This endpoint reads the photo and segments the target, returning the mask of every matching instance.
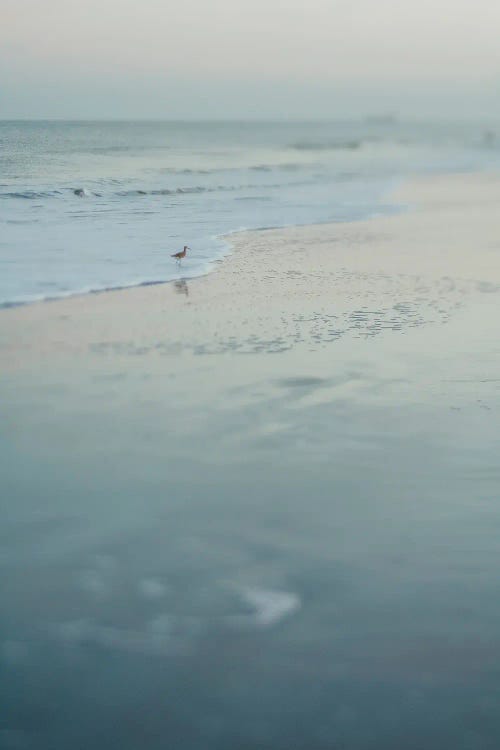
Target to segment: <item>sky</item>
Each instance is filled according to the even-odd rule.
[[[174,119],[273,118],[328,118],[390,113],[402,116],[500,116],[500,0],[177,0],[0,0],[0,118],[170,118]]]

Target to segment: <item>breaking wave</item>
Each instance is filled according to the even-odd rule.
[[[62,191],[58,190],[46,191],[34,191],[29,190],[25,191],[8,192],[0,193],[0,198],[6,199],[10,198],[30,200],[42,198],[53,197],[57,195],[61,195]]]
[[[72,194],[78,198],[105,197],[163,196],[186,195],[191,195],[220,192],[236,192],[240,190],[252,190],[261,188],[272,189],[280,188],[284,186],[296,186],[308,184],[306,180],[283,183],[279,182],[263,184],[252,183],[238,184],[201,185],[183,186],[168,188],[157,188],[149,189],[135,188],[124,190],[115,190],[108,193],[94,191],[84,187],[47,190],[37,191],[31,190],[12,192],[0,192],[0,199],[18,199],[31,200],[62,197]]]

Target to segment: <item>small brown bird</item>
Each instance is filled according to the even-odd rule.
[[[183,250],[171,255],[174,258],[180,263],[181,259],[185,257],[186,255],[186,251],[191,248],[187,247],[189,246],[185,246],[184,245]]]

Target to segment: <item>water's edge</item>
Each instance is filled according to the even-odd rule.
[[[359,222],[374,220],[382,216],[389,217],[411,210],[410,205],[391,199],[402,185],[414,179],[413,175],[397,181],[397,186],[393,183],[388,191],[381,197],[389,200],[379,203],[385,209],[383,213],[371,211],[365,216],[335,221],[321,221],[310,223],[292,223],[251,228],[241,227],[215,235],[212,239],[220,245],[220,254],[208,262],[206,269],[188,277],[190,282],[205,278],[216,270],[219,263],[233,253],[234,249],[230,239],[237,235],[259,233],[270,231],[291,229],[299,227],[308,227],[358,223]],[[62,292],[57,295],[47,296],[26,300],[0,302],[0,311],[42,303],[52,303],[86,296],[124,291],[130,289],[168,284],[187,278],[180,272],[178,277],[167,279],[153,279],[99,288],[90,288],[74,291]]]

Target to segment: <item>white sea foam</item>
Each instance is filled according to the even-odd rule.
[[[167,611],[161,611],[143,621],[142,626],[135,628],[101,623],[92,618],[82,618],[61,622],[50,629],[53,635],[64,644],[73,647],[94,647],[122,651],[148,654],[167,655],[197,640],[208,629],[229,626],[241,628],[269,628],[277,625],[297,612],[301,606],[300,597],[293,592],[252,587],[237,588],[237,596],[252,611],[246,614],[198,616],[173,614]],[[141,593],[147,592],[146,597],[158,600],[163,597],[166,587],[155,579],[144,579],[139,586]],[[15,643],[4,647],[4,658],[13,658],[17,653]]]
[[[240,595],[243,601],[255,610],[250,615],[239,615],[231,618],[231,621],[236,624],[255,626],[264,628],[274,626],[286,618],[297,612],[301,606],[301,601],[299,596],[292,592],[281,591],[255,588],[245,588],[240,591]]]

